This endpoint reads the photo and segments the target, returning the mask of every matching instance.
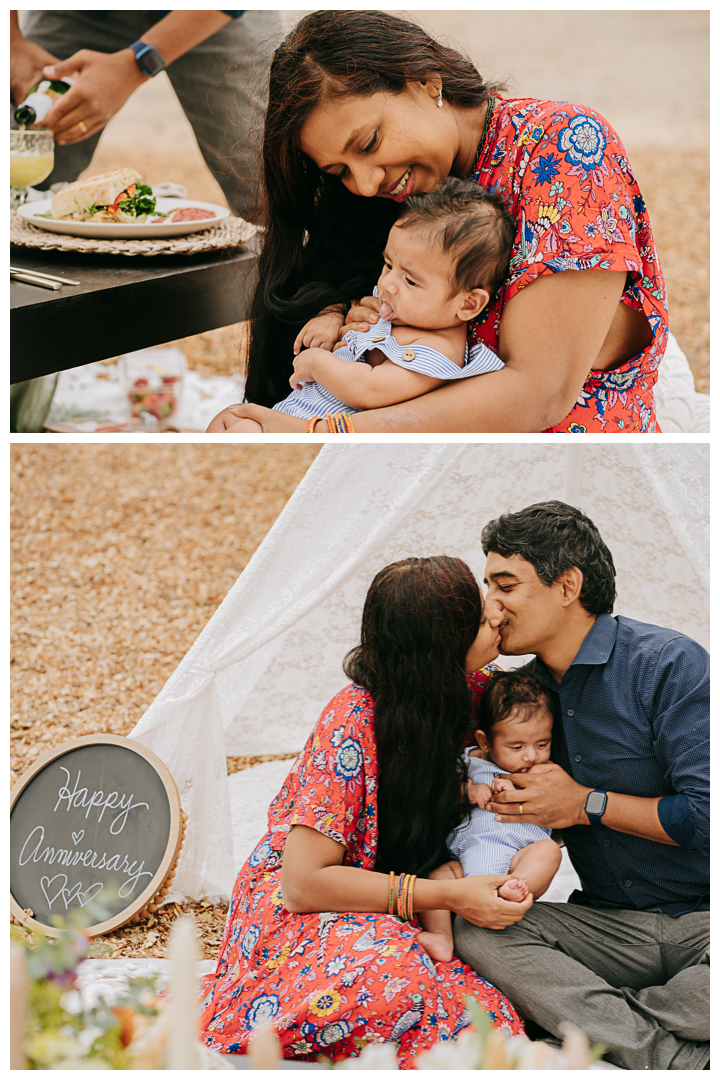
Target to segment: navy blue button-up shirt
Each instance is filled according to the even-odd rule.
[[[607,614],[599,615],[558,686],[538,657],[529,666],[544,678],[556,698],[561,722],[554,725],[551,757],[581,785],[646,798],[662,797],[657,810],[663,828],[679,848],[615,831],[603,825],[577,825],[561,830],[583,891],[573,899],[599,907],[643,908],[658,906],[673,917],[691,911],[709,894],[709,655],[699,644],[679,632]]]

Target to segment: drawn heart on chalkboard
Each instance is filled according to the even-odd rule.
[[[62,889],[63,900],[67,911],[73,901],[77,901],[82,908],[101,891],[103,886],[102,883],[95,883],[87,889],[85,893],[81,893],[82,887],[82,882],[78,882],[69,889],[66,888]]]
[[[70,889],[63,889],[63,899],[66,911],[68,909],[71,903],[79,898],[79,894],[82,887],[82,883],[78,882]]]
[[[54,902],[65,892],[65,888],[68,880],[67,875],[62,874],[58,874],[51,879],[47,877],[42,877],[40,882],[42,890],[47,900],[50,910]],[[52,888],[53,883],[61,880],[62,884],[51,900],[48,890]],[[67,900],[66,907],[67,909]]]
[[[78,833],[71,833],[74,845],[77,845],[81,841],[85,834],[85,830],[82,830]]]
[[[83,907],[89,902],[97,896],[103,887],[103,883],[95,883],[84,892],[86,893],[78,893],[78,900]]]

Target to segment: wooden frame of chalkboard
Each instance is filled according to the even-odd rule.
[[[155,772],[167,798],[169,814],[168,840],[158,866],[146,888],[119,911],[103,922],[87,927],[86,932],[92,937],[107,933],[131,922],[137,923],[146,915],[158,910],[158,903],[167,893],[178,863],[186,829],[187,815],[182,810],[179,793],[173,777],[163,762],[150,750],[136,741],[115,735],[98,734],[68,740],[42,755],[21,776],[11,791],[11,814],[23,793],[43,769],[59,759],[80,748],[103,744],[119,746],[143,759]],[[13,919],[29,929],[38,930],[48,936],[55,936],[60,932],[57,928],[36,919],[24,909],[13,894],[11,877],[10,907]]]

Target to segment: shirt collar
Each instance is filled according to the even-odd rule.
[[[607,613],[603,613],[598,616],[583,641],[577,653],[568,668],[563,678],[567,675],[571,668],[577,665],[601,665],[607,663],[613,650],[618,635],[618,623],[615,617]],[[539,657],[535,657],[535,662],[547,671],[543,662]],[[559,689],[558,685],[553,683],[555,690]]]
[[[618,632],[618,624],[615,618],[606,612],[597,616],[590,630],[584,639],[576,655],[571,663],[570,667],[581,664],[588,665],[595,665],[607,663],[614,647]]]

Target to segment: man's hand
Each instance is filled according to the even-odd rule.
[[[10,54],[10,92],[12,101],[16,107],[23,101],[32,88],[44,78],[43,69],[48,65],[56,63],[56,58],[41,47],[27,40],[18,33],[13,39]]]
[[[133,52],[128,48],[109,54],[82,49],[66,60],[45,68],[43,74],[48,78],[74,77],[77,81],[54,105],[42,125],[52,129],[59,145],[76,143],[101,130],[120,109],[138,86],[150,78],[140,72]]]
[[[579,824],[589,824],[583,809],[587,794],[594,789],[579,785],[558,764],[548,763],[532,766],[527,773],[512,774],[509,779],[517,790],[508,790],[495,793],[487,808],[497,815],[496,820],[503,822],[516,822],[520,819],[543,827],[560,829]]]

